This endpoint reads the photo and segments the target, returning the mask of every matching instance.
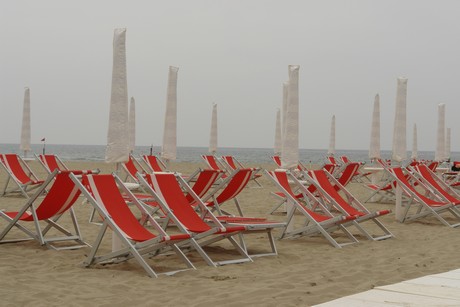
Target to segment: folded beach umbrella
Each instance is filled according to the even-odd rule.
[[[412,150],[411,159],[413,160],[417,160],[418,158],[417,134],[417,127],[415,123],[414,122],[413,131],[413,139]]]
[[[369,154],[369,158],[372,160],[380,159],[381,158],[380,151],[380,103],[379,94],[376,94],[374,101],[374,106],[373,111],[370,142]]]
[[[26,157],[27,153],[31,151],[31,128],[30,105],[30,91],[28,87],[26,87],[24,92],[23,111],[22,123],[20,148],[23,152],[24,157]]]
[[[438,105],[438,113],[437,134],[437,143],[435,154],[435,161],[439,162],[443,162],[444,161],[446,157],[445,150],[445,104],[442,103]]]
[[[167,96],[165,116],[163,136],[163,144],[162,148],[161,157],[166,160],[175,160],[177,155],[177,80],[178,72],[179,68],[171,66],[169,68],[167,91]]]
[[[451,128],[447,128],[446,131],[446,135],[445,152],[445,156],[446,160],[450,160],[451,152]]]
[[[114,30],[113,47],[113,58],[112,81],[108,129],[107,142],[105,161],[108,163],[118,163],[127,162],[129,157],[128,115],[128,98],[127,85],[126,62],[126,47],[125,43],[126,35],[126,29],[120,28]]]
[[[282,116],[281,114],[282,119],[281,126],[282,124],[282,129],[281,138],[282,142],[281,147],[281,155],[283,151],[284,142],[283,139],[286,133],[287,113],[288,100],[289,82],[287,81],[283,82],[282,93],[283,94],[282,101],[282,112],[281,110]]]
[[[212,113],[211,124],[210,137],[209,148],[209,152],[215,154],[217,150],[217,136],[218,132],[217,121],[217,104],[213,103]]]
[[[392,159],[397,162],[401,163],[403,160],[407,159],[406,128],[406,108],[407,86],[408,78],[399,77],[397,80],[397,92],[396,101],[395,116],[393,136],[392,153]]]
[[[396,99],[395,116],[393,136],[392,156],[392,160],[396,162],[401,163],[407,159],[406,128],[406,108],[407,86],[407,78],[399,77],[397,80],[397,92]],[[402,206],[402,190],[398,184],[396,191],[395,213],[395,217],[397,220],[402,222],[404,217],[404,209]]]
[[[274,147],[274,151],[275,155],[280,155],[281,153],[282,141],[281,122],[281,114],[280,109],[277,109],[276,118],[275,138]]]
[[[328,156],[334,156],[335,154],[335,115],[332,116],[330,131],[330,135],[328,152]]]
[[[282,167],[286,169],[289,169],[297,167],[299,159],[299,92],[298,88],[299,72],[300,66],[296,65],[288,65],[289,76],[286,113],[284,117],[284,133],[282,137],[283,144],[281,157]]]
[[[135,117],[135,101],[133,97],[131,97],[129,108],[129,117],[128,121],[129,131],[129,151],[130,153],[134,152],[135,146],[135,134],[136,130]]]

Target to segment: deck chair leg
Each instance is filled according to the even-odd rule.
[[[243,213],[240,205],[237,199],[235,197],[234,201],[237,208],[238,212],[241,217],[243,216]]]
[[[93,243],[92,248],[86,259],[83,263],[85,267],[88,267],[94,262],[96,253],[99,248],[99,247],[106,232],[108,227],[107,222],[104,221],[102,225],[99,233],[96,239],[94,245]]]
[[[190,241],[192,247],[198,252],[200,256],[204,259],[208,266],[214,267],[218,267],[217,266],[214,262],[207,254],[203,249],[198,243],[195,239],[192,238]]]
[[[182,251],[176,244],[172,244],[171,247],[179,257],[180,258],[184,261],[188,268],[195,269],[197,268],[192,264],[192,263],[186,256]]]

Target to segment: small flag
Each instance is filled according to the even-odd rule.
[[[45,142],[45,138],[42,138],[41,141],[44,142]]]

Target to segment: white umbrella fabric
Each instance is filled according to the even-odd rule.
[[[275,138],[274,147],[274,152],[276,155],[280,155],[282,148],[282,142],[281,123],[281,114],[280,109],[277,109],[276,118]]]
[[[395,116],[393,136],[392,157],[393,160],[400,163],[407,158],[406,129],[406,108],[407,86],[408,78],[399,77],[397,80],[397,92],[396,101]]]
[[[333,115],[331,120],[330,135],[328,152],[327,152],[329,156],[334,156],[336,152],[335,151],[335,144],[336,140],[335,135],[335,129],[336,131],[335,122],[336,120],[335,115]]]
[[[446,131],[446,135],[445,152],[445,156],[446,160],[450,160],[451,156],[451,128],[447,128]]]
[[[131,98],[129,108],[129,118],[128,122],[129,128],[129,152],[133,154],[135,147],[136,128],[135,117],[135,100],[132,96]]]
[[[397,92],[396,99],[395,116],[393,136],[392,156],[392,160],[396,162],[400,163],[407,158],[406,129],[406,108],[407,86],[407,78],[399,77],[397,80]],[[396,190],[395,217],[399,222],[403,222],[404,210],[402,203],[402,190],[398,184]]]
[[[128,99],[127,84],[126,61],[126,29],[120,28],[114,30],[113,47],[113,60],[112,81],[110,105],[108,131],[106,152],[105,161],[108,163],[118,163],[127,162],[129,158],[129,146],[128,123]]]
[[[282,137],[283,144],[282,149],[283,147],[281,158],[282,164],[282,168],[289,169],[294,168],[298,165],[299,157],[299,92],[298,87],[300,66],[296,65],[289,65],[288,69],[289,73],[289,77],[287,99],[287,111],[284,117],[286,121],[282,124],[285,125],[285,132]]]
[[[163,143],[161,156],[166,160],[175,160],[177,155],[177,79],[179,67],[169,66],[169,72],[167,90],[167,96],[165,118],[163,136]]]
[[[26,87],[24,92],[23,111],[22,123],[20,148],[23,152],[24,157],[27,157],[27,153],[31,151],[31,125],[30,102],[30,91],[28,87]]]
[[[210,135],[209,152],[215,154],[217,150],[217,139],[218,135],[217,118],[217,104],[213,103],[211,123]]]
[[[445,150],[445,104],[442,103],[438,105],[438,114],[437,135],[437,143],[435,154],[435,161],[442,162],[444,161],[446,157]]]
[[[413,160],[417,160],[418,158],[418,152],[417,135],[417,126],[414,122],[413,131],[413,137],[412,150],[411,159]]]
[[[381,158],[380,149],[380,101],[379,94],[376,94],[374,101],[374,106],[373,111],[370,142],[369,154],[369,158],[372,160],[380,159]]]

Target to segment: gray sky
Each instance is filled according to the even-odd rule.
[[[136,99],[137,145],[161,145],[169,64],[178,67],[178,146],[208,146],[212,103],[218,103],[219,147],[273,147],[276,109],[282,106],[282,82],[287,81],[287,65],[300,64],[300,148],[328,149],[331,117],[336,114],[336,149],[368,149],[374,96],[380,93],[381,115],[381,149],[391,149],[397,76],[408,77],[407,118],[407,148],[411,149],[413,123],[418,124],[418,150],[435,150],[438,103],[446,103],[446,126],[452,129],[452,151],[459,151],[458,136],[460,129],[459,113],[460,56],[460,1],[433,1],[407,0],[365,1],[321,0],[315,1],[219,0],[167,1],[68,1],[56,0],[26,1],[0,1],[0,107],[0,143],[19,143],[24,87],[30,87],[32,116],[32,143],[39,143],[42,136],[51,144],[106,144],[111,81],[113,29],[127,27],[128,94]]]

